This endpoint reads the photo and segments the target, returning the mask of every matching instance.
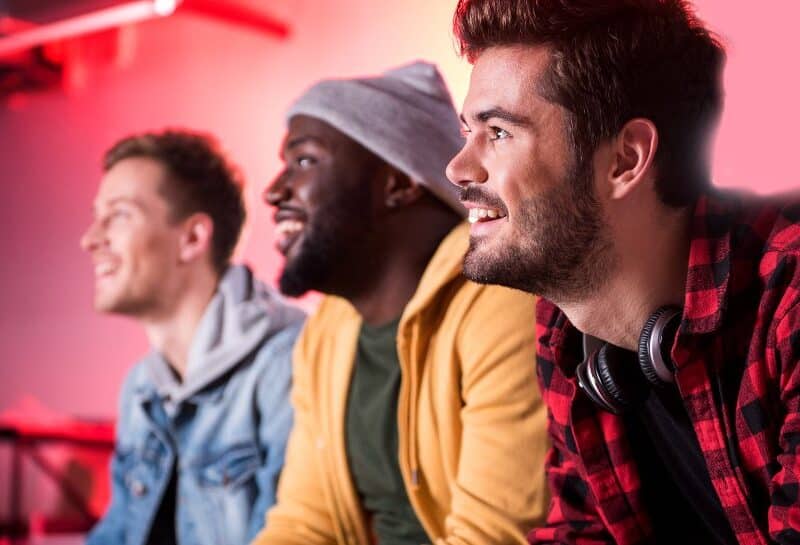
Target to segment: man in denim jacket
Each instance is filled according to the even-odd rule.
[[[266,510],[272,505],[292,418],[288,397],[291,383],[291,350],[303,319],[302,312],[283,303],[275,293],[256,280],[246,267],[228,265],[245,217],[239,178],[210,138],[179,130],[133,136],[119,142],[104,156],[105,173],[94,204],[94,220],[80,243],[93,258],[95,278],[94,308],[135,318],[143,325],[153,350],[132,369],[122,388],[116,450],[112,463],[112,499],[110,508],[88,538],[88,544],[209,544],[246,543],[261,526]]]

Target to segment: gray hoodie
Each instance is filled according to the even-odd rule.
[[[211,300],[198,325],[190,349],[184,381],[179,382],[163,357],[154,351],[144,359],[150,375],[160,395],[176,405],[187,399],[229,371],[244,360],[246,356],[255,350],[265,338],[271,336],[289,326],[295,325],[304,319],[304,313],[298,308],[288,305],[278,293],[255,278],[247,266],[235,265],[229,268],[220,281],[217,292]]]
[[[89,536],[88,545],[115,543],[144,545],[150,538],[166,542],[171,532],[169,521],[174,520],[176,541],[182,545],[216,545],[248,543],[262,526],[266,510],[275,502],[275,491],[293,418],[289,398],[292,377],[291,354],[305,314],[284,302],[276,292],[256,280],[246,266],[229,267],[198,325],[190,349],[185,381],[179,382],[163,357],[154,350],[133,368],[123,385],[117,429],[117,443],[112,464],[112,502],[107,512]]]

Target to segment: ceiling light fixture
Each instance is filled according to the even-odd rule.
[[[154,18],[169,16],[176,10],[181,0],[137,0],[122,3],[114,6],[39,26],[35,26],[0,38],[0,56],[14,53],[46,43]]]

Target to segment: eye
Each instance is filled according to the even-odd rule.
[[[130,213],[126,210],[121,208],[112,210],[103,218],[103,223],[106,224],[116,223],[127,220],[130,216]]]
[[[472,131],[465,125],[461,125],[460,128],[460,133],[462,137],[463,138],[467,138],[468,136]]]
[[[317,162],[316,158],[307,155],[305,156],[300,156],[294,161],[298,166],[302,168],[307,168],[315,165]]]
[[[506,139],[511,137],[510,133],[504,129],[490,125],[489,129],[490,135],[490,139],[491,141]]]

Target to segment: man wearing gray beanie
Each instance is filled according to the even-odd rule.
[[[294,352],[294,388],[295,422],[278,491],[278,499],[254,545],[384,545],[525,543],[525,531],[541,522],[548,500],[543,474],[546,414],[534,379],[534,297],[500,287],[475,284],[460,275],[469,235],[458,193],[444,176],[445,165],[461,146],[458,121],[447,87],[435,66],[419,61],[370,78],[325,80],[313,86],[288,109],[288,130],[280,154],[286,165],[264,196],[276,210],[277,247],[286,258],[279,285],[284,293],[295,297],[312,290],[327,294],[301,334]]]

